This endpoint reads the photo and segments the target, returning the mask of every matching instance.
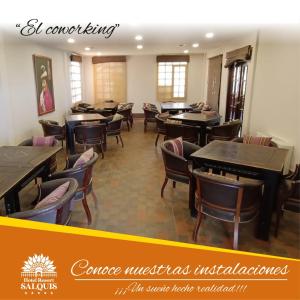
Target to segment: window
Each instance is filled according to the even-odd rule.
[[[95,91],[95,98],[96,102],[102,102],[106,100],[113,100],[119,102],[126,102],[126,62],[105,62],[101,63],[94,64]]]
[[[82,100],[82,96],[81,79],[81,63],[77,61],[71,61],[70,64],[70,74],[71,90],[71,94],[72,102],[73,104]]]
[[[176,99],[185,99],[186,97],[187,70],[187,62],[158,62],[158,88],[157,86],[158,93],[158,99],[163,101],[167,100]]]

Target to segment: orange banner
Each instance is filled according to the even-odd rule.
[[[299,271],[299,260],[282,258],[235,251],[126,235],[19,220],[0,217],[1,265],[1,280],[0,299],[167,299],[287,299],[300,299]]]

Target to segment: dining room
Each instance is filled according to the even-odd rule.
[[[72,226],[230,249],[296,258],[300,258],[300,183],[300,128],[299,123],[300,101],[300,60],[299,27],[288,27],[278,33],[278,28],[244,28],[215,26],[210,28],[196,24],[177,27],[121,24],[113,28],[108,39],[74,34],[62,37],[45,35],[22,37],[14,30],[0,30],[0,95],[1,99],[0,122],[0,216]]]

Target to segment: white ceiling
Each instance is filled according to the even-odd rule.
[[[55,48],[77,53],[84,55],[95,55],[99,52],[103,55],[135,55],[158,54],[181,54],[186,48],[190,54],[195,53],[203,53],[210,49],[218,48],[232,40],[240,39],[258,30],[255,26],[245,25],[234,26],[226,25],[183,24],[145,24],[141,25],[137,24],[121,24],[113,33],[110,38],[105,38],[105,35],[80,35],[76,34],[68,35],[46,35],[44,30],[53,24],[43,24],[42,30],[41,34],[29,37],[22,37],[14,26],[6,26],[5,30],[11,41],[24,40],[29,40],[36,43]],[[208,32],[212,32],[216,35],[210,39],[204,36]],[[143,35],[143,41],[135,41],[135,35]],[[76,39],[74,44],[66,43],[69,37]],[[143,49],[139,50],[135,47],[139,44],[143,44]],[[199,43],[199,48],[192,47],[192,43]],[[90,47],[91,51],[85,51],[84,47]],[[88,23],[80,23],[84,27]],[[65,24],[61,26],[69,26]]]

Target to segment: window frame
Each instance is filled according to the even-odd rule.
[[[83,101],[82,92],[83,91],[82,86],[82,63],[79,61],[72,61],[71,59],[69,66],[70,85],[71,99],[71,101],[73,105]],[[72,85],[73,82],[80,82],[80,94],[81,96],[79,100],[73,98],[79,94],[77,94],[73,95],[73,90],[77,90],[79,88],[77,87],[73,88]],[[72,72],[72,67],[77,66],[78,64],[80,71],[81,72],[77,73]],[[80,74],[80,78],[81,79],[77,80],[72,79],[72,74]]]
[[[167,62],[160,61],[162,62],[157,62],[157,73],[156,71],[157,78],[156,83],[157,97],[158,101],[164,102],[165,101],[176,100],[177,102],[184,101],[184,103],[187,99],[187,95],[188,75],[188,68],[189,62],[185,61],[165,61]],[[167,64],[171,64],[172,70],[172,86],[171,84],[172,90],[172,96],[170,100],[161,98],[159,92],[159,87],[169,87],[166,85],[159,85],[159,70],[160,64],[165,64],[163,65],[167,66]],[[174,73],[175,75],[174,69],[177,67],[183,67],[181,66],[185,67],[185,71],[184,90],[184,96],[182,97],[175,97],[174,94],[175,90],[174,89],[174,82],[175,78]]]

